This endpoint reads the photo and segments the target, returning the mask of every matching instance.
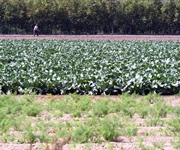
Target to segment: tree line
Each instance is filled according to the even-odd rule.
[[[40,29],[40,34],[175,34],[180,34],[180,0],[0,0],[0,34],[28,34],[32,33],[33,27],[37,22]]]

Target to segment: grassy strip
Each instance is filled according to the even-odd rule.
[[[171,135],[175,138],[180,136],[180,106],[173,107],[165,104],[164,100],[159,95],[151,94],[141,97],[134,95],[123,94],[112,100],[111,101],[109,96],[97,99],[92,99],[87,96],[81,96],[72,94],[67,96],[63,96],[61,99],[49,98],[39,100],[37,96],[33,95],[25,95],[20,97],[12,95],[0,95],[0,142],[7,143],[33,143],[38,141],[42,143],[51,141],[55,138],[65,137],[70,134],[72,137],[71,143],[93,143],[91,142],[100,143],[114,140],[119,136],[129,136],[127,137],[138,136],[137,131],[141,128],[141,124],[137,124],[135,121],[135,114],[145,121],[146,126],[160,126],[166,129],[157,132],[167,136]],[[159,143],[154,143],[154,147],[162,147],[164,146],[163,142]],[[173,143],[179,149],[178,141]],[[143,147],[142,140],[139,140],[140,146]],[[171,119],[168,119],[170,115]]]

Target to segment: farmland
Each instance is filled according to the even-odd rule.
[[[0,93],[14,93],[21,94],[35,92],[41,94],[67,94],[71,93],[84,94],[92,94],[96,95],[103,94],[114,95],[121,94],[125,92],[145,95],[151,92],[155,92],[159,94],[178,94],[180,87],[180,58],[180,41],[103,41],[58,40],[4,40],[6,39],[0,41],[0,69],[1,78],[0,83],[1,89]]]
[[[0,35],[0,91],[2,95],[0,95],[0,149],[5,150],[21,150],[30,149],[30,143],[32,143],[32,150],[36,149],[43,150],[47,147],[46,143],[50,143],[55,138],[64,138],[70,134],[71,138],[70,142],[63,147],[63,149],[81,150],[117,150],[121,149],[130,150],[144,149],[152,150],[159,149],[172,150],[180,148],[179,130],[180,100],[179,92],[180,86],[180,45],[179,36],[82,36],[48,36],[42,35],[38,37],[13,35],[13,36]],[[158,94],[169,94],[172,96],[161,96]],[[135,93],[140,94],[145,96],[136,95]]]
[[[46,146],[46,142],[50,144],[53,138],[64,138],[70,134],[71,138],[70,142],[64,146],[63,150],[80,150],[78,149],[87,150],[118,150],[122,149],[127,150],[131,149],[134,150],[140,149],[151,150],[161,149],[168,150],[178,150],[180,147],[179,143],[180,129],[179,130],[180,123],[179,119],[180,111],[180,97],[176,95],[170,97],[164,96],[163,97],[155,94],[149,94],[146,96],[141,97],[134,94],[130,95],[128,94],[124,94],[117,96],[81,96],[73,94],[63,96],[47,96],[25,95],[21,96],[7,95],[1,95],[0,98],[0,148],[2,150],[7,150],[11,149],[16,150],[24,150],[30,148],[30,143],[32,143],[32,149],[45,150]]]

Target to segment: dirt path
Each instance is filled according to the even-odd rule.
[[[51,40],[159,40],[157,41],[165,40],[176,41],[180,41],[180,35],[40,35],[37,37],[38,36],[28,35],[0,35],[0,39],[19,39],[17,40],[24,39],[33,39],[44,40],[42,39]]]

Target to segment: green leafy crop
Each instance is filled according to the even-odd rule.
[[[85,94],[120,94],[125,92],[142,94],[143,95],[151,92],[155,92],[161,94],[177,94],[180,90],[180,41],[79,41],[35,40],[0,40],[0,93],[29,93],[34,92],[42,94],[66,94],[70,93]]]

